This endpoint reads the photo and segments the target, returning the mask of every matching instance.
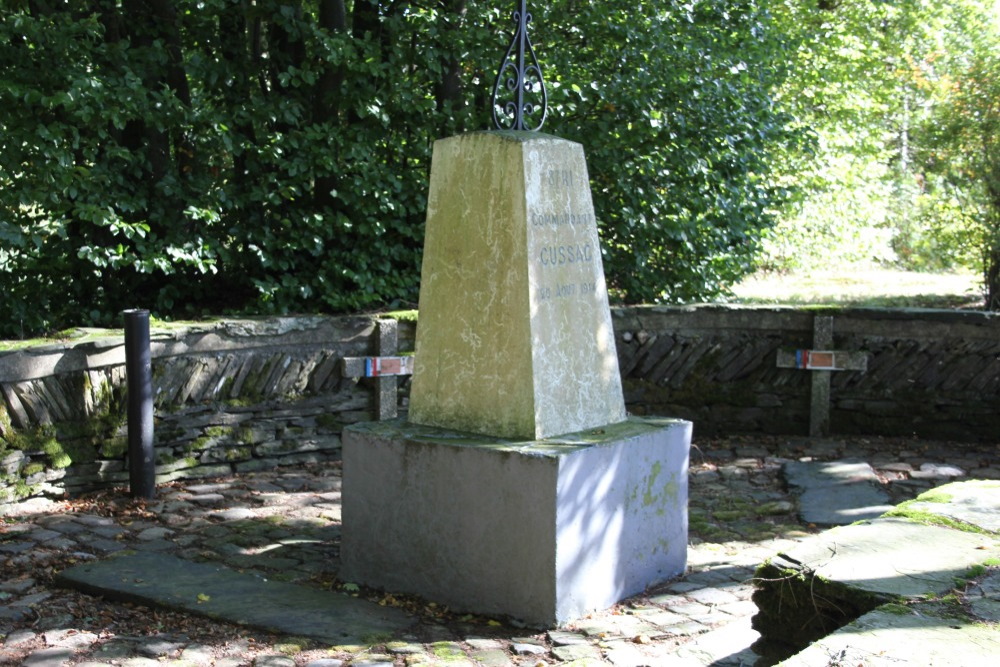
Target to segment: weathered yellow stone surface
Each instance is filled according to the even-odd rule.
[[[504,437],[539,439],[623,421],[626,416],[583,146],[551,136],[524,132],[480,132],[445,139],[434,144],[420,299],[420,318],[409,417],[415,423]]]

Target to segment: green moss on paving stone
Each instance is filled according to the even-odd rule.
[[[449,660],[466,659],[465,653],[459,644],[452,642],[436,642],[430,646],[433,654],[439,659],[447,661]]]
[[[914,503],[923,502],[919,498],[901,504],[883,515],[885,517],[902,518],[925,525],[944,527],[971,533],[986,535],[992,535],[991,531],[982,528],[956,519],[913,507]]]
[[[367,646],[362,648],[366,648],[386,643],[392,639],[392,635],[387,633],[370,633],[361,637],[361,639]]]
[[[880,611],[897,615],[909,615],[915,613],[912,609],[906,605],[897,603],[889,603],[879,607]]]
[[[948,493],[943,492],[939,489],[933,489],[919,495],[916,499],[917,501],[929,503],[950,503],[954,498],[954,496]]]
[[[295,637],[287,637],[282,642],[275,645],[275,649],[281,653],[287,655],[294,655],[308,649],[312,644],[311,640],[307,638]]]

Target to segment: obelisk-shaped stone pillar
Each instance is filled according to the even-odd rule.
[[[434,146],[420,296],[420,316],[409,412],[410,422],[495,436],[535,440],[621,422],[626,418],[600,249],[583,148],[577,143],[532,132],[480,132],[443,139]]]
[[[555,625],[604,607],[685,571],[687,543],[687,467],[692,424],[681,420],[626,417],[596,225],[582,147],[572,142],[530,132],[505,131],[464,135],[438,141],[434,147],[409,419],[357,424],[344,428],[341,576],[356,583],[419,595],[459,610],[508,615],[534,625]]]

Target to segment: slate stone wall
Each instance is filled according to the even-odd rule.
[[[687,418],[694,422],[696,436],[753,432],[804,435],[809,431],[810,371],[777,368],[778,349],[810,348],[815,315],[833,316],[834,349],[862,351],[869,357],[867,372],[833,372],[831,388],[831,433],[922,437],[953,440],[995,441],[1000,433],[1000,318],[989,313],[898,310],[818,310],[700,306],[614,309],[613,316],[626,401],[631,413]],[[307,317],[232,321],[152,332],[158,480],[207,477],[339,458],[342,426],[373,419],[374,395],[372,381],[342,377],[342,357],[375,355],[376,323],[368,317]],[[0,353],[0,503],[29,495],[59,495],[127,484],[123,343],[120,335]],[[399,322],[400,349],[413,349],[415,324]],[[401,382],[400,405],[405,415],[408,382]]]
[[[809,430],[811,371],[777,368],[778,349],[811,349],[815,316],[833,317],[834,350],[861,351],[867,356],[867,371],[838,371],[831,374],[830,407],[831,435],[859,434],[916,437],[963,441],[997,441],[1000,437],[1000,316],[994,313],[929,310],[749,308],[704,306],[699,307],[622,309],[615,312],[615,330],[628,407],[636,414],[663,414],[693,420],[696,437],[720,433],[753,432],[805,435]]]
[[[151,346],[155,416],[155,445],[158,483],[178,478],[200,478],[340,458],[340,433],[344,425],[371,419],[375,400],[369,381],[342,377],[341,358],[375,354],[375,321],[360,317],[311,317],[232,321],[211,325],[152,332]],[[0,356],[0,503],[33,494],[57,496],[128,483],[124,351],[120,335],[83,342],[41,346]],[[414,333],[412,324],[400,323],[400,345],[412,349]]]

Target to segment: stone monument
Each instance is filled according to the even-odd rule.
[[[600,249],[583,148],[579,144],[527,131],[473,133],[438,141],[434,146],[421,283],[419,328],[409,416],[412,422],[498,436],[533,440],[624,421],[626,417]]]
[[[493,106],[507,110],[510,123],[495,130],[442,139],[434,145],[422,273],[416,355],[408,419],[357,425],[344,429],[342,578],[393,591],[417,594],[459,610],[510,616],[533,625],[552,626],[607,606],[685,571],[687,538],[687,469],[691,424],[680,420],[626,417],[600,249],[583,147],[525,126],[532,112],[544,116],[544,85],[525,30],[530,18],[522,0],[514,18],[519,29],[497,77],[497,87],[517,94],[513,104]],[[524,101],[525,92],[542,92],[541,108]]]

